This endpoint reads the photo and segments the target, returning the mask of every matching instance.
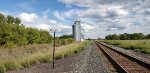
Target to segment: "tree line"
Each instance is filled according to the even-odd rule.
[[[17,46],[22,46],[30,44],[36,44],[51,43],[52,41],[52,37],[49,33],[48,31],[36,29],[37,28],[33,28],[25,27],[22,23],[21,25],[21,20],[19,18],[8,15],[6,16],[0,13],[0,47],[9,48],[13,48]]]
[[[139,40],[146,39],[150,39],[150,34],[145,35],[142,33],[135,33],[131,34],[126,33],[122,34],[118,34],[120,35],[114,34],[106,36],[105,37],[106,40]]]
[[[56,43],[56,46],[59,46],[69,44],[74,42],[73,36],[71,35],[63,35],[59,37],[56,37],[56,41],[55,39]]]

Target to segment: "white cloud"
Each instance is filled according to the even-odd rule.
[[[85,36],[86,38],[91,37],[103,37],[109,34],[129,33],[139,32],[146,33],[150,33],[150,31],[146,31],[150,28],[149,22],[150,24],[150,18],[149,20],[150,14],[150,1],[148,0],[58,0],[58,1],[67,5],[74,6],[78,6],[79,8],[77,9],[78,8],[74,9],[73,7],[69,10],[65,11],[57,11],[60,13],[64,20],[75,18],[79,18],[83,24],[82,25],[82,30],[83,28],[86,35],[87,33],[86,34],[87,31],[89,35]],[[94,30],[92,31],[87,30],[89,29],[93,29],[94,27]],[[84,7],[86,7],[82,9],[82,8],[80,10],[80,7]],[[99,35],[98,33],[99,31]],[[85,23],[87,24],[84,24]],[[89,24],[91,25],[88,25]]]
[[[71,9],[73,10],[69,10],[65,12],[62,12],[57,10],[52,13],[56,18],[62,21],[66,21],[67,18],[71,19],[69,18],[75,18],[73,17],[79,14],[80,13],[75,11],[79,11],[75,9]]]
[[[60,14],[60,12],[56,10],[56,11],[53,12],[53,15],[58,19],[64,21],[65,20],[64,16]]]
[[[45,24],[41,24],[37,25],[37,28],[40,29],[48,30],[49,29],[49,25]]]
[[[82,24],[81,25],[81,26],[83,30],[83,31],[87,32],[90,31],[91,31],[95,28],[93,26],[85,23],[84,23]]]
[[[68,5],[69,5],[73,4],[77,6],[85,7],[92,6],[90,5],[94,2],[92,0],[88,0],[84,1],[80,0],[57,0],[59,1]]]
[[[71,31],[72,27],[67,24],[60,22],[59,22],[55,20],[53,20],[48,18],[48,14],[49,10],[47,10],[43,12],[42,15],[43,16],[40,16],[35,13],[22,13],[17,16],[22,20],[22,22],[23,24],[28,27],[32,27],[45,30],[50,31],[48,30],[54,28],[58,30],[59,30],[57,34],[57,36],[59,36],[65,34],[71,34],[72,29]]]
[[[107,8],[108,13],[111,12],[113,12],[113,14],[120,15],[128,15],[128,11],[124,9],[123,9],[119,6],[112,6]]]
[[[23,13],[19,14],[19,16],[22,20],[24,22],[35,22],[35,20],[39,17],[34,13],[29,13],[31,14],[26,13]]]
[[[49,14],[51,10],[49,9],[45,10],[47,11],[42,12],[43,18],[47,19],[48,18],[48,14]]]

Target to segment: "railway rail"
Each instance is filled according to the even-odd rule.
[[[149,64],[138,59],[128,55],[112,48],[105,45],[101,43],[97,42],[95,42],[95,43],[103,53],[106,57],[111,63],[114,67],[118,73],[150,73],[150,64]]]

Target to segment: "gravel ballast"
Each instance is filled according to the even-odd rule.
[[[149,54],[145,54],[131,50],[129,50],[118,47],[108,44],[104,43],[101,44],[103,44],[117,50],[121,52],[131,56],[145,62],[150,64],[150,55]]]
[[[7,71],[7,73],[106,73],[106,71],[105,67],[103,67],[101,60],[100,54],[97,48],[95,48],[95,47],[92,43],[92,45],[90,44],[86,47],[87,48],[79,53],[72,55],[72,56],[61,59],[55,61],[55,69],[52,69],[52,63],[48,64],[49,63],[44,63],[29,67],[30,68],[26,68],[17,70]]]

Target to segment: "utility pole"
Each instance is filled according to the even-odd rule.
[[[54,38],[53,49],[53,68],[54,70],[54,65],[55,53],[55,30],[54,32]]]
[[[54,70],[55,62],[55,32],[58,30],[54,29],[50,29],[51,32],[53,32],[53,37],[54,35],[53,39],[54,37],[53,42],[53,68]]]

